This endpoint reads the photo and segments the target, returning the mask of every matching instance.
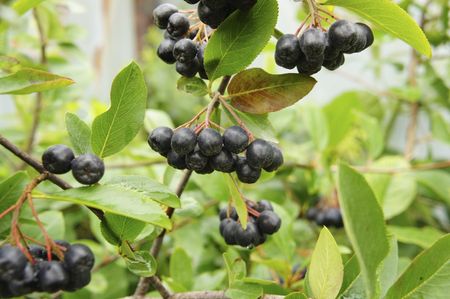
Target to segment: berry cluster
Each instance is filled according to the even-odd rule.
[[[247,200],[248,220],[246,229],[243,229],[239,222],[239,218],[235,208],[226,207],[221,209],[219,216],[221,221],[220,224],[220,233],[228,245],[238,245],[244,247],[251,247],[261,245],[266,241],[267,237],[266,234],[271,235],[277,232],[281,226],[281,218],[273,211],[273,207],[268,200],[262,200],[256,203]]]
[[[341,213],[339,208],[335,207],[313,207],[308,210],[306,214],[306,218],[311,221],[314,221],[317,225],[330,227],[341,228],[343,227],[343,221]]]
[[[224,131],[223,137],[216,130],[209,128],[205,128],[197,135],[196,131],[190,128],[182,128],[174,131],[166,127],[161,127],[157,128],[150,133],[148,140],[150,147],[155,151],[166,157],[169,165],[179,170],[189,169],[201,174],[208,174],[213,172],[214,170],[226,173],[236,172],[238,177],[241,182],[249,184],[255,183],[261,176],[262,169],[272,172],[278,169],[283,163],[283,156],[281,151],[273,144],[258,138],[249,144],[249,137],[245,130],[238,126],[232,126]],[[237,155],[245,151],[245,156]]]
[[[165,30],[164,39],[158,48],[157,54],[160,59],[169,64],[176,63],[176,71],[183,76],[188,77],[193,77],[198,73],[202,79],[208,79],[204,66],[204,52],[208,39],[211,34],[213,29],[217,28],[231,13],[238,9],[246,10],[252,7],[256,2],[256,0],[241,0],[237,1],[221,0],[186,0],[187,3],[192,4],[199,3],[197,12],[199,20],[203,23],[198,23],[191,26],[189,17],[189,13],[184,13],[175,6],[171,4],[162,4],[155,8],[153,12],[154,21],[157,27]]]
[[[42,162],[45,169],[51,173],[56,174],[64,174],[72,170],[72,174],[79,183],[86,185],[91,185],[100,181],[104,174],[105,168],[103,161],[95,155],[91,154],[84,154],[75,158],[73,151],[68,147],[64,145],[54,145],[47,149],[42,156]]]
[[[63,240],[54,242],[64,251],[64,257],[63,261],[59,260],[57,256],[52,253],[51,260],[47,260],[47,252],[45,248],[38,246],[30,246],[29,251],[34,261],[28,261],[27,258],[19,248],[8,245],[0,246],[0,298],[9,298],[23,296],[35,292],[42,292],[53,293],[61,290],[72,292],[82,288],[89,284],[91,277],[91,273],[95,260],[93,253],[87,246],[80,244],[75,244],[71,245]]]
[[[300,37],[292,34],[285,34],[277,42],[275,54],[275,60],[278,65],[288,69],[292,69],[296,67],[300,74],[311,75],[320,71],[323,66],[330,70],[335,70],[344,64],[345,60],[344,54],[350,54],[360,52],[372,45],[374,40],[373,32],[368,26],[362,23],[355,23],[345,20],[339,20],[332,24],[328,32],[313,27],[305,30]]]

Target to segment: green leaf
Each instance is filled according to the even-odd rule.
[[[233,258],[229,253],[225,252],[223,255],[224,261],[227,269],[229,284],[229,286],[233,285],[236,281],[244,279],[246,276],[246,265],[244,261],[239,257],[238,257],[234,259]]]
[[[194,278],[193,272],[192,261],[190,257],[189,257],[184,249],[177,247],[173,252],[170,259],[170,276],[175,282],[180,284],[187,290],[191,290],[194,282],[193,278]]]
[[[256,136],[265,140],[277,143],[277,138],[276,140],[274,129],[268,117],[268,114],[264,114],[260,115],[250,114],[238,111],[239,110],[233,109],[238,116],[244,123],[251,132]],[[230,120],[234,121],[234,120],[230,113],[226,109],[225,112]]]
[[[45,212],[39,213],[39,217],[43,224],[47,232],[52,239],[57,239],[62,240],[65,236],[65,222],[64,217],[62,212],[58,211],[43,211]],[[28,236],[38,241],[45,242],[45,239],[39,227],[35,223],[31,224],[22,224],[21,227],[22,231]]]
[[[333,237],[327,228],[323,228],[320,234],[311,258],[311,263],[309,269],[309,283],[315,299],[334,299],[338,294],[342,284],[344,274],[342,261],[338,246]]]
[[[13,7],[19,15],[22,15],[29,10],[35,7],[41,3],[45,1],[46,0],[18,0],[13,4],[12,8]]]
[[[330,133],[328,130],[327,121],[323,110],[318,107],[310,105],[305,105],[301,111],[302,118],[316,149],[319,150],[324,150],[329,143]]]
[[[450,123],[447,122],[441,113],[434,111],[431,113],[431,117],[432,131],[433,137],[439,140],[448,144],[450,144]]]
[[[134,256],[133,258],[128,257],[124,257],[127,266],[130,271],[137,275],[141,277],[149,277],[153,276],[156,272],[157,268],[157,264],[154,258],[149,252],[145,251],[140,251],[136,252],[133,252]]]
[[[113,232],[114,236],[118,238],[121,241],[126,241],[133,242],[145,227],[146,223],[132,218],[126,217],[119,215],[109,213],[105,213],[105,219],[107,227]]]
[[[294,104],[308,94],[312,89],[317,81],[313,78],[299,74],[289,74],[275,75],[267,73],[264,70],[257,68],[242,71],[233,78],[228,87],[228,93],[231,98],[231,104],[237,109],[244,112],[255,114],[263,114],[278,111]]]
[[[278,4],[276,0],[259,0],[250,10],[246,11],[237,10],[222,23],[209,41],[205,51],[205,66],[208,76],[211,81],[226,75],[232,75],[246,68],[258,55],[263,49],[269,40],[272,34],[277,21],[278,11]]]
[[[380,267],[379,278],[380,276],[380,297],[383,298],[386,294],[389,288],[393,285],[397,278],[398,272],[399,255],[398,254],[398,246],[396,238],[393,236],[389,236],[389,253],[383,261]]]
[[[204,96],[208,94],[208,88],[205,82],[201,79],[197,77],[189,78],[185,77],[181,77],[177,82],[177,89],[185,92],[199,97]]]
[[[5,77],[0,78],[0,94],[12,94],[17,95],[24,94],[28,94],[36,92],[40,92],[63,87],[70,85],[74,83],[71,79],[35,69],[27,68],[22,68],[16,72]]]
[[[296,293],[291,293],[284,298],[286,299],[306,299],[308,298],[305,294],[298,292],[294,292]]]
[[[428,248],[440,238],[445,234],[433,227],[423,227],[419,228],[415,227],[407,227],[395,226],[391,225],[387,227],[389,231],[394,234],[399,241],[400,242],[408,244],[414,244],[421,247],[425,249]]]
[[[66,113],[65,120],[67,131],[71,141],[74,151],[78,154],[85,154],[91,151],[91,131],[90,127],[75,114],[71,113]]]
[[[360,276],[360,270],[358,262],[356,255],[354,255],[345,263],[344,268],[344,272],[342,284],[340,289],[339,294],[344,294],[349,290],[350,290]]]
[[[37,198],[48,199],[60,201],[64,201],[95,208],[111,213],[128,217],[168,229],[171,229],[171,222],[161,207],[152,201],[146,201],[146,196],[134,191],[125,189],[116,185],[112,186],[104,185],[94,185],[94,186],[75,188],[70,189],[49,194],[35,192],[33,196]]]
[[[380,264],[388,254],[389,248],[383,214],[381,209],[371,189],[363,176],[348,166],[340,165],[338,173],[339,199],[345,226],[345,230],[356,254],[364,281],[366,286],[366,293],[369,298],[373,298],[379,296],[380,288],[377,273]]]
[[[248,216],[247,212],[248,213],[246,205],[245,200],[236,185],[236,180],[230,175],[232,174],[223,174],[224,177],[227,183],[230,193],[232,202],[238,214],[240,223],[244,229],[246,228],[247,224]]]
[[[389,290],[385,298],[388,299],[411,298],[448,298],[450,290],[450,234],[447,234],[436,242],[428,249],[419,254],[408,267]]]
[[[431,46],[429,43],[424,33],[412,17],[394,2],[390,0],[329,0],[324,4],[339,6],[350,10],[376,25],[381,29],[401,39],[409,44],[419,52],[431,58],[432,52]]]
[[[8,178],[0,182],[0,211],[4,211],[16,203],[19,198],[27,185],[28,177],[26,173],[21,171],[16,173]],[[0,233],[10,230],[11,213],[7,215],[0,219]]]
[[[180,208],[181,206],[179,198],[166,186],[145,176],[131,175],[126,175],[122,176],[116,176],[104,184],[112,186],[119,186],[120,188],[139,193],[146,202],[151,201],[155,201],[166,206],[176,208]]]
[[[382,152],[384,148],[384,133],[379,120],[367,114],[363,113],[358,113],[358,121],[362,129],[364,130],[365,134],[366,145],[369,157],[373,160],[377,158]]]
[[[232,299],[256,299],[260,298],[263,294],[263,290],[261,286],[255,284],[251,284],[240,281],[236,281],[224,294]]]
[[[424,186],[429,189],[436,194],[437,198],[442,200],[449,204],[450,204],[450,174],[444,171],[436,170],[431,171],[425,171],[415,172],[414,175],[418,183]]]
[[[124,148],[128,143],[132,141],[142,127],[144,120],[147,96],[147,89],[142,72],[137,64],[133,62],[117,75],[112,84],[111,93],[111,106],[109,110],[95,118],[92,127],[92,135],[91,140],[93,151],[102,158],[115,154]]]

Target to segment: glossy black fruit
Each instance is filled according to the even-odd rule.
[[[323,65],[327,69],[332,71],[337,69],[345,63],[345,58],[343,53],[341,53],[333,60],[324,60]]]
[[[328,32],[328,38],[329,44],[333,47],[342,51],[346,51],[352,48],[357,38],[357,34],[356,29],[357,31],[355,24],[349,21],[345,20],[339,20],[332,24]]]
[[[185,2],[187,2],[189,4],[196,4],[201,1],[199,0],[185,0]]]
[[[69,276],[62,263],[58,261],[45,261],[41,263],[39,271],[38,276],[40,285],[40,289],[45,292],[52,293],[61,290],[66,287],[69,280]]]
[[[197,46],[195,42],[190,39],[186,38],[183,38],[176,42],[173,49],[173,55],[178,62],[184,63],[191,62],[196,56],[198,52]]]
[[[167,154],[171,149],[171,141],[173,134],[173,130],[167,127],[158,127],[151,132],[148,138],[148,143],[153,150],[163,155],[167,155]]]
[[[269,201],[265,200],[261,200],[257,203],[256,208],[256,209],[258,212],[262,212],[267,210],[269,211],[273,211],[273,207],[271,203]]]
[[[85,154],[79,156],[72,161],[72,173],[74,177],[79,183],[87,185],[91,185],[96,183],[100,181],[103,176],[105,171],[105,167],[103,162],[100,158],[95,155],[91,154]]]
[[[159,58],[163,61],[168,64],[172,64],[176,62],[176,60],[173,54],[173,49],[176,42],[175,40],[169,39],[164,39],[159,46],[157,50],[157,54]]]
[[[176,71],[181,75],[185,77],[191,78],[195,76],[200,69],[200,64],[197,57],[196,57],[191,61],[183,63],[178,61],[176,63]]]
[[[256,183],[260,177],[261,175],[261,169],[250,166],[247,162],[245,158],[238,158],[236,164],[236,173],[238,177],[239,180],[244,183],[251,184]]]
[[[23,272],[23,278],[16,280],[14,279],[9,282],[9,288],[11,292],[14,296],[22,296],[33,292],[38,290],[39,281],[38,280],[38,268],[29,263],[28,262]]]
[[[322,65],[324,61],[324,56],[322,55],[313,60],[309,60],[304,56],[302,56],[297,67],[298,72],[301,74],[308,75],[312,75],[320,71],[322,67]]]
[[[273,158],[272,162],[269,166],[265,167],[264,168],[265,171],[272,172],[277,170],[283,165],[284,161],[283,155],[280,149],[276,146],[272,144],[273,154]]]
[[[341,213],[339,209],[337,208],[330,208],[325,211],[324,211],[326,222],[325,220],[327,226],[332,226],[338,228],[344,227],[343,226],[343,222]]]
[[[68,247],[64,255],[64,263],[67,268],[71,271],[78,272],[85,272],[91,270],[95,262],[95,258],[90,248],[82,244],[73,244]]]
[[[173,134],[171,141],[171,146],[172,150],[178,154],[178,155],[183,156],[193,151],[196,145],[197,140],[197,136],[193,130],[189,128],[182,128],[180,129],[175,131]]]
[[[228,211],[229,207],[227,206],[220,210],[219,215],[220,220],[225,220],[223,219],[230,218],[236,220],[238,220],[238,215],[236,209],[233,207],[231,207],[230,211]],[[228,214],[229,212],[229,216]]]
[[[228,1],[226,0],[202,0],[202,3],[206,6],[212,10],[218,10],[223,8],[227,6],[228,5]]]
[[[162,4],[160,5],[154,9],[153,13],[154,21],[157,27],[161,29],[166,29],[168,25],[168,21],[171,15],[178,12],[178,11],[177,7],[171,4]]]
[[[231,153],[225,149],[222,149],[220,153],[212,157],[210,161],[211,165],[214,169],[214,170],[226,173],[230,173],[234,172],[236,168],[235,165],[235,159],[232,153]]]
[[[281,220],[279,216],[275,213],[272,211],[268,210],[261,212],[257,220],[258,227],[261,232],[265,234],[270,234],[270,235],[276,232],[280,229],[281,225]]]
[[[56,174],[63,174],[69,172],[71,169],[71,163],[74,158],[74,154],[72,150],[68,147],[64,145],[55,145],[50,147],[43,153],[42,158],[42,162],[45,169],[50,172]]]
[[[198,15],[200,20],[214,29],[218,27],[231,13],[234,10],[227,6],[221,9],[212,9],[207,6],[201,1],[198,6]]]
[[[221,220],[219,228],[219,231],[222,237],[224,236],[224,231],[225,227],[229,225],[231,222],[235,221],[234,219],[230,218],[226,218],[222,220]]]
[[[210,157],[217,155],[221,152],[223,145],[223,140],[221,135],[215,130],[210,128],[206,128],[199,134],[197,140],[200,150],[205,156]]]
[[[201,171],[207,166],[208,162],[208,157],[205,156],[197,149],[192,152],[186,155],[186,167],[191,170],[197,171]]]
[[[239,126],[233,126],[228,128],[224,131],[223,138],[223,144],[225,148],[229,151],[233,153],[238,154],[244,151],[247,147],[249,142],[249,138],[247,134],[244,129]]]
[[[186,34],[189,30],[190,25],[188,17],[178,12],[171,15],[168,20],[167,29],[168,33],[174,37],[180,37]]]
[[[236,2],[238,3],[236,4],[239,9],[245,11],[251,9],[257,2],[257,0],[241,0]]]
[[[222,233],[225,241],[228,245],[236,245],[236,235],[238,231],[240,228],[240,224],[239,224],[235,221],[229,221],[229,222],[224,228]]]
[[[316,207],[311,207],[311,208],[307,210],[306,214],[306,218],[311,221],[314,221],[316,218],[319,211]]]
[[[310,28],[304,32],[300,38],[299,44],[302,51],[305,55],[308,60],[314,60],[323,55],[328,42],[327,37],[324,32],[319,29],[315,28]]]
[[[198,174],[204,175],[213,173],[214,171],[214,170],[209,162],[207,164],[202,170],[196,171],[194,171]]]
[[[19,248],[8,245],[3,245],[5,246],[0,247],[0,280],[9,281],[15,279],[21,279],[23,275],[23,272],[27,264],[27,260],[25,256]]]
[[[274,157],[274,153],[273,146],[265,140],[259,139],[255,139],[248,147],[246,153],[246,158],[248,164],[255,168],[263,168],[271,166]]]
[[[167,155],[167,161],[170,166],[176,169],[183,170],[187,168],[185,156],[177,154],[175,151],[171,150]]]
[[[285,34],[277,41],[275,55],[275,59],[276,63],[280,66],[288,69],[292,69],[296,67],[300,58],[301,54],[299,39],[295,35],[291,34]]]
[[[80,289],[86,286],[90,283],[91,279],[91,272],[89,271],[85,271],[83,272],[70,272],[68,284],[64,287],[65,292],[66,291],[72,292]]]
[[[365,33],[366,41],[366,43],[364,49],[368,48],[369,47],[373,44],[374,40],[374,37],[372,29],[367,25],[363,23],[356,23],[357,28]]]
[[[0,298],[11,298],[15,297],[13,293],[11,291],[7,283],[1,280],[0,281]]]
[[[41,246],[36,245],[32,245],[30,246],[29,247],[29,251],[33,258],[40,260],[43,260],[47,258],[47,252],[45,248]]]
[[[236,231],[235,239],[237,244],[243,247],[247,247],[254,244],[259,238],[259,234],[258,227],[253,223],[249,221],[247,225],[246,229],[243,229],[241,225],[239,225]]]

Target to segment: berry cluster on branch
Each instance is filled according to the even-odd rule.
[[[343,221],[340,209],[337,207],[324,207],[326,206],[321,207],[317,206],[318,207],[311,207],[306,213],[306,218],[311,221],[314,221],[317,225],[330,227],[341,228],[344,226]]]

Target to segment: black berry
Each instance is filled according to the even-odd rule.
[[[251,184],[256,183],[260,177],[261,175],[261,169],[250,166],[247,162],[245,158],[238,158],[236,164],[236,173],[238,177],[239,180],[244,183]]]
[[[301,57],[299,63],[297,67],[298,72],[301,74],[308,75],[312,75],[320,71],[323,63],[324,61],[324,57],[323,55],[313,59],[308,59],[304,56]]]
[[[240,228],[240,224],[233,220],[229,221],[228,221],[227,225],[223,228],[223,234],[222,232],[225,242],[229,245],[236,245],[236,235],[238,231]]]
[[[355,24],[346,20],[339,20],[331,25],[328,32],[328,36],[329,44],[333,47],[342,51],[346,51],[351,48],[354,44],[357,37],[356,27]]]
[[[57,174],[63,174],[69,172],[71,169],[71,163],[74,158],[74,154],[72,150],[68,147],[64,145],[54,145],[49,148],[43,153],[42,160],[43,165],[46,170],[52,173]]]
[[[273,211],[273,207],[271,203],[269,201],[265,200],[262,200],[258,202],[256,206],[256,210],[259,212],[262,212],[267,210],[269,211]]]
[[[194,171],[198,174],[204,175],[206,174],[210,174],[214,172],[214,170],[209,162],[208,162],[206,166],[202,169],[197,171]]]
[[[90,271],[95,263],[95,258],[90,248],[82,244],[74,244],[69,246],[66,251],[64,255],[64,263],[66,267],[72,271],[77,272],[81,272]]]
[[[337,69],[345,63],[345,58],[343,53],[339,53],[337,57],[331,60],[324,60],[323,65],[327,69],[332,71]]]
[[[201,152],[206,156],[210,157],[216,155],[217,155],[221,152],[223,144],[223,140],[221,135],[216,131],[215,130],[210,128],[205,128],[198,136],[197,141]]]
[[[19,248],[8,245],[0,247],[0,280],[9,281],[15,279],[21,279],[23,275],[23,272],[27,264],[27,260],[25,256]]]
[[[174,56],[173,55],[173,49],[176,42],[175,40],[169,39],[164,39],[159,46],[157,50],[157,54],[159,58],[163,61],[168,64],[172,64],[176,62],[176,60]]]
[[[163,155],[166,155],[171,149],[171,141],[173,134],[173,130],[167,127],[158,127],[151,132],[148,138],[148,143],[153,150]]]
[[[176,64],[176,71],[181,75],[185,77],[191,78],[195,76],[199,70],[200,68],[200,64],[197,57],[196,57],[191,61],[182,63],[182,62],[177,61]]]
[[[275,59],[276,63],[280,66],[288,69],[292,69],[296,67],[298,63],[301,53],[300,45],[299,40],[296,35],[290,34],[285,34],[277,41],[275,53]]]
[[[207,6],[201,1],[198,6],[198,15],[200,20],[214,29],[218,27],[233,11],[234,10],[229,7],[225,7],[221,9],[215,9],[217,10],[212,9]]]
[[[302,51],[305,55],[308,60],[313,60],[323,55],[326,47],[327,47],[327,38],[324,32],[316,28],[310,28],[304,32],[300,38],[300,47]]]
[[[198,52],[197,46],[195,42],[189,39],[185,38],[183,38],[176,42],[173,49],[173,55],[178,62],[184,63],[191,62],[196,56]]]
[[[278,215],[273,212],[274,211],[267,210],[262,212],[259,216],[257,220],[258,227],[261,232],[265,234],[270,234],[270,235],[276,232],[280,229],[281,225],[281,220]]]
[[[273,158],[272,162],[269,166],[265,167],[264,168],[265,171],[272,172],[278,170],[278,169],[284,162],[283,154],[279,148],[272,144],[273,154]]]
[[[334,227],[339,228],[343,227],[343,222],[341,213],[339,209],[340,208],[329,208],[324,212],[326,221],[325,219],[326,224],[325,225]]]
[[[356,27],[357,26],[359,30],[363,31],[365,34],[366,39],[366,43],[364,49],[368,48],[369,47],[373,44],[374,40],[374,37],[372,29],[367,25],[363,23],[356,23]]]
[[[217,10],[223,8],[228,5],[228,1],[226,0],[203,0],[201,1],[205,4],[204,5],[213,10]]]
[[[244,129],[239,126],[233,126],[231,127],[226,129],[223,135],[223,144],[226,149],[232,153],[238,154],[242,152],[247,148],[249,140],[249,138],[247,134]]]
[[[208,162],[208,157],[204,156],[200,151],[201,150],[195,150],[195,151],[186,155],[186,167],[191,170],[197,171],[201,171],[207,166]]]
[[[237,227],[236,232],[235,238],[237,245],[239,245],[243,247],[247,247],[254,244],[256,240],[260,239],[259,238],[259,234],[258,227],[253,223],[249,221],[246,228],[247,229],[243,229],[241,225],[238,225],[238,229]]]
[[[67,284],[69,280],[69,276],[62,263],[58,261],[45,261],[41,263],[38,275],[39,280],[40,284],[40,289],[45,292],[52,293],[63,289]]]
[[[220,210],[219,215],[220,220],[223,220],[227,218],[232,218],[230,219],[238,220],[238,215],[236,209],[233,207],[232,207],[229,212],[229,208],[228,205]],[[229,216],[228,214],[229,213]]]
[[[256,139],[249,145],[246,152],[246,156],[248,164],[255,168],[263,168],[271,166],[273,162],[274,155],[274,151],[272,145],[266,141],[261,139]]]
[[[14,296],[22,296],[33,292],[38,290],[39,281],[38,278],[38,268],[29,263],[28,262],[23,272],[23,277],[18,280],[11,280],[9,283],[9,288],[11,292]]]
[[[178,12],[178,11],[177,7],[171,4],[162,4],[160,5],[154,9],[153,13],[154,21],[157,27],[161,29],[166,29],[168,25],[168,21],[171,15]]]
[[[190,25],[188,17],[178,12],[173,14],[169,17],[167,26],[167,30],[169,34],[175,37],[179,37],[184,35],[188,32]]]
[[[313,207],[309,209],[308,209],[306,213],[306,218],[311,221],[315,220],[317,216],[318,212],[318,209],[314,207]]]
[[[103,162],[100,158],[95,155],[91,154],[85,154],[75,158],[72,162],[72,173],[74,177],[79,183],[87,185],[91,185],[96,183],[100,181],[103,176],[105,171],[105,167]]]
[[[169,165],[176,169],[183,170],[187,168],[185,156],[177,154],[175,151],[171,150],[167,155],[167,161]]]
[[[236,167],[235,166],[235,159],[232,153],[231,153],[225,149],[221,149],[223,150],[218,154],[212,157],[210,161],[211,165],[214,169],[215,170],[226,173],[230,173],[234,171],[235,171]]]
[[[197,136],[193,130],[189,128],[182,128],[174,132],[171,140],[171,144],[172,150],[178,154],[178,155],[183,156],[193,151],[196,145],[197,140]]]

